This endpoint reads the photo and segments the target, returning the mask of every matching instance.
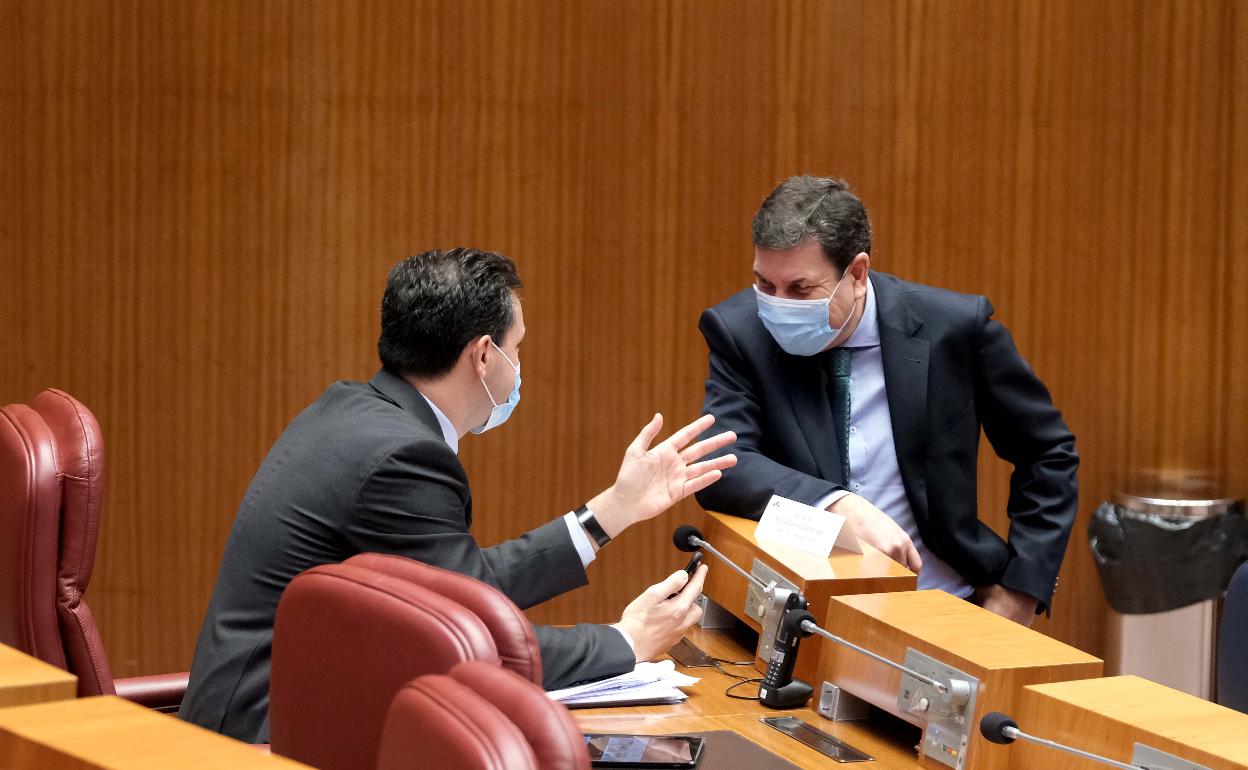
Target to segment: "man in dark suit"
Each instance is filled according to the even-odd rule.
[[[457,455],[459,439],[503,424],[520,399],[519,347],[525,332],[515,267],[505,256],[468,249],[424,253],[401,261],[390,272],[382,304],[381,369],[368,383],[338,382],[295,418],[270,451],[241,502],[195,652],[190,684],[179,715],[184,719],[244,741],[267,742],[270,653],[276,606],[286,585],[300,572],[363,552],[398,554],[468,575],[499,588],[523,608],[586,584],[585,568],[598,550],[631,524],[656,516],[679,500],[715,482],[736,459],[729,455],[698,461],[736,438],[729,432],[691,444],[714,420],[705,416],[651,447],[663,425],[658,414],[627,449],[616,482],[581,508],[513,540],[482,550],[469,532],[473,513],[468,479]],[[636,662],[662,655],[701,614],[696,604],[706,571],[700,568],[691,579],[681,569],[631,602],[617,624],[536,629],[546,688],[552,689],[630,671]],[[420,654],[419,650],[395,650],[395,655]]]
[[[866,209],[841,180],[794,176],[775,188],[753,221],[754,286],[703,312],[699,325],[710,350],[704,411],[735,432],[739,467],[722,482],[697,494],[704,508],[757,519],[773,493],[846,516],[859,537],[919,573],[919,588],[937,588],[977,601],[992,611],[1025,624],[1050,603],[1077,508],[1075,441],[1045,388],[1016,349],[987,299],[914,284],[870,269],[871,234]],[[981,426],[997,454],[1012,464],[1008,539],[1002,539],[978,519],[976,481]]]

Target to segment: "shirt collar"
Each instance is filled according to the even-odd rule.
[[[422,393],[421,395],[429,405],[433,412],[440,426],[444,439],[453,452],[458,453],[458,435],[453,425],[449,419],[439,408],[434,402],[430,400]]]
[[[840,346],[847,348],[866,348],[878,346],[880,342],[877,308],[874,286],[868,276],[868,286],[863,314],[857,327],[852,335]]]

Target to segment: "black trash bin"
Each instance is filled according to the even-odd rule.
[[[1144,614],[1164,612],[1220,597],[1239,563],[1244,560],[1248,531],[1242,499],[1186,500],[1142,497],[1120,494],[1096,508],[1088,529],[1089,542],[1109,604],[1118,614]]]

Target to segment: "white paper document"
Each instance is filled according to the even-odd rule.
[[[671,659],[658,662],[639,662],[633,671],[613,677],[568,688],[547,692],[548,696],[570,708],[645,704],[678,703],[687,699],[687,694],[676,688],[692,686],[700,679],[677,672]]]
[[[861,546],[846,517],[773,494],[766,507],[755,532],[755,537],[761,540],[768,540],[827,558],[835,547],[862,554]]]

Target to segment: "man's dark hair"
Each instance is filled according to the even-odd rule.
[[[820,243],[825,254],[839,270],[844,271],[857,254],[871,251],[871,230],[865,206],[849,189],[848,184],[840,179],[805,176],[793,176],[778,185],[765,200],[754,217],[752,225],[753,242],[756,247],[777,250],[793,248],[813,237]]]
[[[522,287],[514,263],[500,254],[468,248],[429,251],[409,257],[396,264],[390,271],[381,304],[381,332],[378,344],[379,356],[384,367],[393,373],[424,378],[436,378],[450,371],[464,348],[473,340],[483,335],[490,335],[501,347],[503,336],[514,323],[514,290]]]

